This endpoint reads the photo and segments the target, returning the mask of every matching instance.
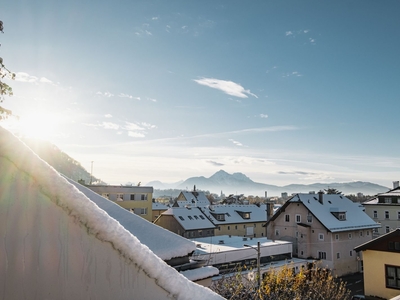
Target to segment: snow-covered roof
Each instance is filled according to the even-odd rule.
[[[158,202],[153,202],[152,205],[152,210],[166,210],[170,207],[162,203]]]
[[[130,212],[113,202],[108,200],[89,189],[69,179],[66,179],[73,185],[95,203],[109,215],[120,223],[125,229],[136,237],[159,257],[164,260],[169,260],[176,257],[186,256],[195,249],[195,245],[190,241],[172,232],[150,222]]]
[[[364,209],[362,205],[354,202],[342,195],[338,194],[323,194],[323,200],[321,204],[318,200],[320,195],[316,194],[297,194],[287,201],[291,203],[302,202],[307,208],[329,231],[334,232],[365,229],[372,228],[379,228],[380,226],[364,212]],[[344,220],[340,220],[334,216],[334,212],[342,212],[347,214]]]
[[[219,274],[219,270],[217,268],[210,266],[207,266],[199,268],[190,270],[182,271],[180,273],[187,278],[192,281],[196,281],[214,276]]]
[[[203,212],[208,216],[215,225],[226,224],[231,224],[255,222],[267,222],[266,204],[263,204],[259,206],[250,204],[248,205],[226,204],[228,205],[210,205],[206,207],[202,208]],[[221,215],[222,213],[224,216],[225,221],[217,219],[216,215]],[[245,218],[242,216],[246,213],[249,213],[249,218]]]
[[[130,226],[137,225],[141,227],[137,234],[142,230],[148,230],[147,234],[151,237],[154,233],[157,237],[159,230],[155,225],[148,223],[149,227],[143,223],[135,221],[131,223],[122,213],[123,209],[101,197],[97,197],[85,190],[90,196],[90,198],[80,191],[63,177],[54,169],[41,159],[16,137],[0,126],[0,158],[8,164],[18,169],[19,174],[29,175],[40,188],[41,192],[56,206],[60,207],[70,216],[85,227],[90,235],[104,242],[108,242],[114,245],[111,249],[131,261],[145,272],[150,278],[154,278],[158,285],[162,287],[177,299],[222,299],[222,297],[205,288],[190,281],[167,264],[156,255],[133,234]],[[30,192],[28,191],[15,190],[15,198],[18,199]],[[6,189],[4,185],[11,184],[4,179],[0,184],[0,190]],[[119,222],[109,215],[113,214],[121,221]],[[126,229],[120,222],[124,223],[130,230]],[[18,228],[14,230],[18,235]],[[56,241],[60,243],[69,241]],[[21,218],[27,217],[21,214]],[[18,224],[18,220],[14,221]],[[95,203],[94,198],[98,204]]]
[[[380,193],[373,198],[367,201],[363,202],[363,204],[368,205],[376,204],[389,205],[400,205],[400,203],[396,203],[392,202],[388,203],[379,203],[379,198],[382,197],[389,197],[391,198],[396,197],[400,198],[400,188],[396,188],[394,189],[384,193]]]
[[[278,245],[289,245],[293,243],[281,240],[275,240],[273,241],[265,237],[261,238],[251,238],[236,236],[223,235],[219,236],[215,236],[192,239],[196,244],[197,246],[195,253],[200,254],[241,250],[247,250],[250,248],[243,245],[245,244],[255,249],[257,248],[257,243],[260,242],[260,248],[268,247],[272,247]]]
[[[198,191],[182,191],[179,195],[177,200],[176,202],[179,206],[180,207],[184,207],[188,205],[197,206],[203,207],[209,205],[210,203],[206,196],[205,196],[204,192]]]
[[[185,208],[177,207],[173,207],[175,208],[170,208],[166,211],[161,214],[164,215],[170,215],[174,217],[185,230],[206,229],[214,228],[216,227],[202,212],[198,207]]]

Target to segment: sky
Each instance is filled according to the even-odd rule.
[[[20,119],[11,118],[0,125],[19,135],[47,139],[76,160],[95,176],[110,184],[158,181],[170,183],[196,176],[208,177],[222,169],[229,173],[242,172],[256,182],[279,185],[361,181],[367,181],[391,187],[393,181],[400,179],[399,139],[395,137],[398,129],[400,50],[400,1],[341,1],[219,1],[88,1],[12,0],[1,5],[0,18],[4,24],[4,34],[0,35],[0,54],[7,68],[16,73],[16,81],[6,80],[13,88],[14,96],[5,98],[2,106],[13,111]]]

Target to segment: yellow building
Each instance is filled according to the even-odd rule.
[[[152,203],[153,187],[139,186],[127,186],[105,185],[88,185],[87,187],[98,194],[114,202],[124,208],[138,215],[151,222],[152,222]]]
[[[389,233],[381,236],[369,242],[362,244],[354,249],[358,252],[362,251],[364,284],[364,295],[371,296],[381,297],[385,299],[390,299],[400,294],[400,230],[399,228]]]

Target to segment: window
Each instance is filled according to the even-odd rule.
[[[378,213],[375,209],[375,211],[373,211],[373,218],[376,218],[374,219],[378,218]]]
[[[307,216],[307,221],[308,223],[312,223],[312,216],[313,215],[309,214]]]
[[[119,201],[123,201],[123,193],[117,193],[117,199],[115,200]]]
[[[130,194],[130,200],[135,200],[135,195],[134,194]]]
[[[236,224],[235,226],[235,230],[237,230],[238,229]]]
[[[258,224],[254,224],[254,228],[256,228],[256,225]]]
[[[202,236],[202,230],[199,230],[198,233],[199,236]]]
[[[385,219],[389,219],[390,218],[389,211],[385,211]]]
[[[147,215],[147,208],[134,208],[134,213],[140,215]]]
[[[388,245],[388,249],[391,250],[400,251],[400,242],[393,241],[389,241]]]
[[[275,235],[278,236],[279,236],[279,230],[276,229],[275,231]]]
[[[335,240],[339,240],[339,234],[335,234]]]
[[[229,217],[230,217],[230,214],[228,213],[225,214]]]
[[[290,215],[286,214],[285,217],[285,222],[290,222]]]
[[[370,230],[366,231],[366,235],[369,236],[370,235],[370,231],[368,231]]]
[[[246,228],[246,225],[243,225],[243,228]]]
[[[319,240],[323,241],[324,239],[324,234],[320,233],[319,236]]]
[[[387,288],[391,288],[400,289],[400,268],[399,266],[395,266],[385,265],[385,272],[386,286]]]
[[[295,233],[296,239],[297,237],[298,239],[299,233],[297,230]]]
[[[197,221],[198,220],[198,216],[195,215],[194,217]]]
[[[107,199],[109,199],[109,193],[102,193],[102,196]]]
[[[179,216],[179,219],[183,221],[184,221],[184,218],[181,216]]]
[[[385,226],[385,233],[389,233],[390,231],[390,227],[389,226]]]
[[[147,194],[142,194],[141,197],[142,202],[143,201],[147,200]]]
[[[360,237],[364,236],[363,235],[363,231],[360,231],[359,234]]]
[[[353,251],[351,249],[349,253],[351,257],[352,255],[353,257]]]
[[[348,233],[348,239],[352,239],[352,233]]]
[[[193,220],[193,217],[192,216],[188,216],[189,220]]]
[[[321,259],[326,259],[326,252],[319,251],[318,254],[318,258]]]
[[[203,221],[205,219],[204,216],[200,215],[200,217]]]
[[[300,223],[301,221],[301,215],[300,214],[296,214],[296,223]]]
[[[398,218],[400,221],[400,211],[398,211],[397,216],[398,214]]]
[[[336,255],[337,259],[340,259],[340,254],[339,251]]]
[[[392,199],[389,197],[387,197],[384,199],[385,203],[391,204],[392,203]]]
[[[338,215],[338,219],[342,221],[346,220],[346,213],[339,213]]]
[[[227,229],[230,230],[230,226],[227,226]]]

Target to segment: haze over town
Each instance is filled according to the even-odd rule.
[[[214,1],[210,2],[164,1],[97,1],[95,6],[90,2],[74,1],[63,2],[14,0],[3,4],[1,17],[5,33],[1,35],[1,54],[7,67],[16,74],[16,80],[8,83],[13,87],[14,95],[1,104],[19,116],[19,120],[11,118],[1,124],[18,135],[41,138],[50,141],[89,170],[93,167],[93,175],[110,184],[153,181],[174,182],[196,176],[209,176],[222,169],[230,173],[241,172],[257,182],[279,185],[295,183],[366,181],[388,186],[400,177],[399,139],[394,138],[398,127],[399,91],[398,79],[400,43],[398,36],[400,3],[395,1],[334,1],[330,2],[308,1]]]

